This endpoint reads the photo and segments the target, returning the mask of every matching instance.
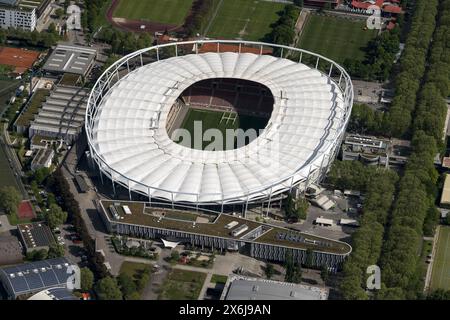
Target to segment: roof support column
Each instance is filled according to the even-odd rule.
[[[113,193],[115,195],[116,195],[115,184],[114,186],[114,181],[112,173],[112,171],[110,171],[110,175],[112,183]]]
[[[156,49],[157,61],[161,60],[160,59],[159,56],[159,47],[156,47]]]
[[[272,190],[273,186],[272,188],[271,186],[270,191],[269,197],[267,210],[266,212],[266,216],[270,215],[269,214],[270,207],[272,195]]]
[[[131,195],[130,182],[128,179],[127,183],[128,187],[129,198],[130,202],[132,200]]]
[[[281,48],[281,50],[280,57],[283,58],[283,56],[284,48]]]
[[[102,185],[104,184],[102,173],[100,166],[99,162],[98,164],[97,162],[99,172],[100,178]]]
[[[140,58],[141,66],[143,66],[143,60],[142,53],[140,53]]]
[[[241,48],[242,44],[240,41],[239,46],[239,55],[241,52]]]
[[[178,57],[178,46],[179,45],[175,44],[175,56]]]
[[[220,42],[217,42],[217,53],[220,53]]]
[[[303,62],[302,61],[303,52],[300,52],[299,63]]]
[[[172,191],[171,193],[171,204],[173,210],[174,208],[174,196]]]
[[[151,200],[152,202],[151,193],[151,189],[152,188],[148,187],[148,196],[150,207],[151,205]]]
[[[127,60],[126,64],[127,62],[127,70],[129,74],[130,72],[129,60]]]
[[[262,55],[263,51],[263,45],[260,45],[260,55]]]
[[[315,68],[316,69],[318,69],[319,62],[320,58],[318,56],[317,58]]]
[[[247,195],[247,199],[246,200],[244,213],[243,217],[246,218],[246,214],[248,209],[249,197],[249,195]]]
[[[333,64],[330,64],[330,67],[328,76],[331,77],[332,70],[333,68]]]

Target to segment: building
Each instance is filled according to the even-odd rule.
[[[215,215],[204,211],[196,212],[165,208],[142,202],[123,202],[104,200],[98,202],[98,211],[109,233],[156,239],[166,242],[187,244],[197,247],[206,247],[221,251],[237,251],[255,258],[273,261],[284,262],[287,252],[291,252],[294,260],[300,263],[306,263],[307,259],[316,267],[326,266],[336,269],[340,268],[343,262],[352,250],[350,245],[343,242],[302,233],[246,219],[236,216],[224,214]],[[129,213],[125,212],[124,205],[130,209]]]
[[[382,16],[390,16],[394,15],[403,14],[404,12],[400,5],[399,0],[393,0],[389,1],[383,0],[370,0],[372,1],[364,0],[353,0],[351,3],[351,7],[354,9],[362,11],[362,12],[366,12],[371,6],[375,6],[381,9]]]
[[[29,224],[21,224],[17,226],[19,235],[22,242],[25,248],[26,253],[43,249],[48,250],[51,245],[55,244],[55,240],[51,231],[49,227],[42,223],[31,223]]]
[[[73,267],[66,258],[56,258],[47,260],[39,261],[13,266],[0,268],[0,280],[10,299],[15,299],[21,296],[25,296],[40,292],[44,290],[57,287],[58,288],[67,288],[68,283],[73,275],[74,271],[72,271]]]
[[[34,171],[41,168],[50,168],[52,164],[53,158],[55,154],[54,150],[51,148],[46,148],[42,149],[38,149],[31,163],[31,169]]]
[[[35,294],[26,300],[79,300],[81,299],[73,295],[71,291],[64,287],[56,287],[54,288],[46,289]]]
[[[338,5],[344,1],[341,0],[304,0],[304,4],[305,6],[322,7],[329,5],[331,10],[332,9],[333,9]]]
[[[22,247],[20,243],[17,238],[13,236],[8,233],[2,233],[0,236],[0,265],[10,265],[22,262],[23,258],[22,251]]]
[[[347,134],[341,148],[342,150],[341,154],[344,161],[348,160],[353,161],[359,160],[369,165],[378,165],[386,167],[394,166],[395,167],[405,165],[411,151],[410,148],[410,142],[404,140],[379,138],[371,136],[365,136],[353,134]]]
[[[83,128],[86,107],[89,91],[83,88],[70,86],[58,85],[52,90],[39,109],[33,120],[30,121],[29,136],[31,138],[36,135],[40,137],[46,137],[50,140],[63,140],[70,145],[77,139]]]
[[[328,300],[329,289],[307,285],[290,283],[263,279],[243,277],[244,276],[230,275],[226,283],[220,300],[303,300]]]
[[[450,178],[449,174],[445,174],[445,179],[443,188],[440,200],[440,207],[450,209]]]
[[[237,204],[245,209],[249,204],[266,202],[268,209],[274,199],[291,190],[296,186],[301,189],[312,183],[320,182],[337,154],[350,114],[353,98],[353,92],[350,78],[343,68],[331,61],[325,62],[331,67],[326,74],[317,70],[321,57],[297,48],[289,48],[292,54],[310,54],[316,62],[312,66],[268,54],[261,54],[265,48],[287,50],[275,44],[252,43],[257,53],[241,51],[248,44],[244,41],[218,40],[201,40],[165,44],[164,48],[173,47],[178,55],[166,60],[159,56],[160,46],[142,49],[113,64],[92,89],[87,109],[87,121],[85,125],[91,159],[97,164],[101,175],[111,179],[113,188],[118,184],[128,190],[130,198],[132,192],[145,196],[149,200],[167,201],[173,204],[182,203],[187,206],[214,206],[224,213],[224,207]],[[171,140],[165,128],[172,110],[181,94],[199,81],[229,78],[248,81],[267,87],[266,93],[271,95],[269,118],[263,133],[245,147],[221,151],[205,151],[188,148]],[[231,112],[239,109],[239,103],[205,93],[194,97],[209,101],[216,97],[220,106]],[[153,56],[158,60],[144,64],[143,54]],[[194,49],[181,56],[182,49],[188,46]],[[336,81],[327,75],[334,70],[337,74]],[[236,52],[224,52],[230,44]],[[235,88],[233,97],[240,92]],[[209,47],[217,49],[213,52],[209,52]],[[135,61],[143,61],[136,66]],[[205,46],[208,52],[202,53]]]
[[[79,75],[86,76],[90,71],[94,63],[97,56],[97,50],[89,47],[79,46],[68,44],[58,44],[47,60],[42,69],[47,73],[53,75],[61,75],[65,73],[77,74]]]
[[[36,134],[34,135],[33,135],[30,141],[30,150],[35,151],[35,150],[44,149],[48,148],[53,149],[54,146],[59,147],[61,143],[61,141],[57,139],[48,137],[42,136]]]
[[[10,28],[19,28],[30,31],[35,31],[38,20],[43,18],[49,11],[49,5],[53,0],[0,0],[0,27],[5,29]]]

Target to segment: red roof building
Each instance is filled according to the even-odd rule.
[[[376,0],[375,3],[365,0],[353,0],[351,4],[352,7],[356,9],[360,9],[367,10],[370,6],[374,5],[380,8],[384,12],[394,14],[400,14],[405,13],[399,5],[399,1],[397,0],[392,0],[389,2],[382,0]]]

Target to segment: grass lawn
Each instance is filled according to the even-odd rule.
[[[434,290],[441,288],[446,290],[450,290],[450,226],[440,226],[439,237],[437,244],[436,253],[434,259],[433,266],[431,282],[431,289]]]
[[[131,278],[135,278],[147,268],[148,268],[152,267],[148,264],[132,262],[128,261],[124,261],[121,266],[120,271],[120,273],[124,273],[131,277]]]
[[[297,46],[300,48],[321,54],[341,64],[347,58],[353,58],[363,60],[365,54],[363,50],[369,41],[376,36],[377,30],[363,30],[366,22],[362,20],[352,20],[344,18],[311,14],[309,16]]]
[[[223,275],[221,275],[213,274],[210,281],[211,283],[224,284],[227,282],[228,277]]]
[[[114,12],[114,17],[117,17],[136,20],[144,20],[154,22],[177,25],[182,25],[192,6],[193,0],[120,0],[118,5]]]
[[[277,21],[279,17],[278,13],[285,7],[285,4],[267,1],[239,0],[224,0],[211,26],[207,35],[208,37],[217,38],[231,39],[260,40],[271,31],[271,24]]]
[[[232,147],[226,148],[227,144],[226,135],[226,129],[232,129],[234,130],[239,128],[245,131],[252,128],[259,132],[259,129],[264,128],[267,123],[267,119],[243,115],[238,116],[234,112],[231,116],[229,112],[221,112],[199,109],[195,109],[191,108],[188,112],[185,117],[181,126],[181,128],[188,130],[191,137],[191,146],[198,149],[194,142],[198,139],[194,134],[194,121],[201,121],[202,127],[202,136],[209,129],[218,129],[222,134],[222,146],[224,147],[219,149],[232,149]],[[202,140],[202,149],[205,149],[211,142]],[[234,121],[230,120],[236,117]]]
[[[204,282],[206,278],[206,273],[197,272],[177,269],[173,269],[165,281],[163,285],[162,292],[159,297],[159,299],[164,300],[197,300]]]

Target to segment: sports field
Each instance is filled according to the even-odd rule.
[[[190,134],[192,140],[191,143],[191,147],[194,148],[201,149],[196,145],[194,140],[197,140],[197,136],[194,132],[195,122],[201,121],[202,136],[200,138],[202,141],[202,149],[208,146],[212,141],[203,141],[202,137],[204,136],[205,131],[209,129],[217,129],[221,132],[223,149],[233,149],[231,148],[226,148],[227,144],[226,135],[226,129],[232,129],[234,130],[239,128],[245,131],[251,128],[255,129],[257,132],[266,126],[267,120],[262,118],[243,115],[239,115],[233,112],[222,112],[200,109],[189,109],[180,128],[186,129]],[[185,145],[182,140],[181,143]],[[234,146],[234,139],[233,144]]]
[[[239,0],[223,0],[218,12],[212,23],[211,27],[207,33],[208,37],[223,39],[229,39],[260,40],[271,31],[271,24],[277,21],[279,17],[278,13],[284,8],[285,4],[267,1]]]
[[[439,233],[439,238],[437,242],[437,246],[433,264],[433,267],[431,279],[431,290],[434,290],[440,288],[447,290],[450,290],[450,226],[441,226]]]
[[[297,47],[321,54],[341,64],[347,58],[362,60],[364,59],[364,49],[369,41],[375,37],[377,32],[376,30],[364,30],[366,23],[362,20],[353,20],[339,17],[310,14],[302,32],[302,34]]]
[[[113,14],[114,17],[136,20],[144,20],[154,22],[177,25],[182,25],[192,6],[193,0],[119,0],[119,3]]]

